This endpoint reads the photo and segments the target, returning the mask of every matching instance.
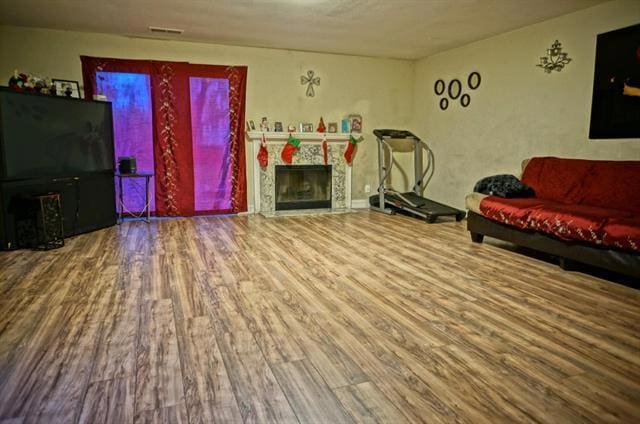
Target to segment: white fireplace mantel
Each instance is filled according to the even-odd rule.
[[[251,151],[253,167],[254,209],[256,213],[260,212],[266,214],[262,207],[263,199],[262,193],[261,174],[265,173],[258,163],[257,156],[262,138],[264,134],[269,152],[269,167],[275,167],[279,162],[280,153],[290,135],[302,141],[301,142],[300,148],[320,145],[325,137],[329,145],[329,150],[330,160],[334,161],[344,161],[343,153],[351,134],[347,133],[338,133],[296,132],[291,133],[285,132],[274,132],[248,131],[246,134],[247,140],[252,145]],[[345,207],[340,209],[350,210],[351,206],[351,166],[347,165],[344,168],[344,193]],[[296,165],[296,155],[292,164]],[[272,211],[267,211],[269,215],[273,214]]]
[[[290,134],[295,138],[299,139],[303,142],[322,142],[324,136],[329,143],[334,142],[345,142],[349,140],[351,133],[325,133],[325,134],[317,132],[272,132],[250,131],[247,134],[247,138],[255,144],[257,141],[258,147],[264,133],[267,143],[284,143],[288,139]]]

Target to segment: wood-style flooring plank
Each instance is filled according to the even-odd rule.
[[[130,223],[67,239],[63,248],[45,252],[20,251],[0,252],[0,423],[263,423],[422,422],[435,423],[554,422],[571,423],[600,422],[621,423],[640,422],[640,291],[579,272],[565,272],[546,260],[518,253],[510,244],[489,239],[479,245],[471,242],[463,224],[451,221],[431,225],[406,217],[364,212],[350,214],[268,218],[257,216],[175,218]]]
[[[117,378],[110,380],[104,380],[91,383],[87,391],[78,423],[84,424],[103,423],[132,423],[134,415],[134,389],[135,381],[133,377],[128,377],[124,378]]]
[[[335,394],[342,404],[344,408],[351,416],[354,421],[358,423],[395,423],[399,424],[409,422],[405,416],[387,399],[373,383],[369,382],[365,382],[354,385],[345,386],[333,389]]]
[[[174,318],[173,305],[170,299],[142,301],[139,318],[140,334],[136,351],[135,400],[134,406],[136,417],[143,411],[158,411],[180,404],[184,404],[184,393],[182,376]]]
[[[138,411],[134,418],[134,424],[185,424],[189,423],[187,413],[187,409],[184,403],[180,403],[175,405],[165,407],[152,410]]]
[[[345,411],[340,403],[310,362],[305,360],[291,362],[281,363],[273,365],[273,371],[298,419],[303,423],[325,422],[330,423],[351,423],[351,418]]]
[[[92,371],[107,299],[111,291],[111,285],[102,283],[108,278],[108,270],[98,270],[94,275],[85,273],[80,275],[64,294],[64,298],[59,302],[52,302],[51,306],[40,312],[43,316],[41,324],[21,352],[16,365],[0,387],[0,417],[5,418],[24,416],[30,421],[62,420],[71,421],[76,420],[89,383],[89,377]]]

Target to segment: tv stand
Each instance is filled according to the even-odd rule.
[[[72,176],[65,176],[7,181],[0,182],[0,250],[10,250],[18,248],[19,243],[16,237],[16,220],[20,213],[16,206],[21,198],[25,196],[39,195],[49,193],[59,193],[61,198],[64,236],[67,237],[114,225],[116,224],[115,189],[113,172],[106,172],[85,173]]]

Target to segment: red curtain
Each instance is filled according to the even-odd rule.
[[[229,151],[231,190],[231,209],[227,212],[234,213],[247,210],[246,162],[245,157],[245,110],[247,67],[206,65],[189,64],[189,77],[224,79],[228,80],[229,86],[229,119],[230,123],[229,134]]]
[[[85,98],[90,98],[97,93],[96,72],[119,72],[142,73],[150,75],[153,112],[156,209],[156,214],[162,216],[191,216],[197,213],[235,213],[247,211],[246,186],[246,169],[244,143],[244,129],[247,67],[241,66],[196,65],[183,62],[175,62],[100,58],[81,56]],[[195,207],[194,192],[193,149],[191,128],[189,77],[198,77],[227,79],[229,84],[229,170],[231,174],[231,194],[230,209],[198,211]]]

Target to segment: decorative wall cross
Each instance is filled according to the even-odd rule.
[[[306,97],[315,97],[314,85],[320,86],[320,77],[314,77],[315,74],[313,70],[308,70],[306,76],[300,76],[301,84],[302,85],[308,84],[306,91]]]

